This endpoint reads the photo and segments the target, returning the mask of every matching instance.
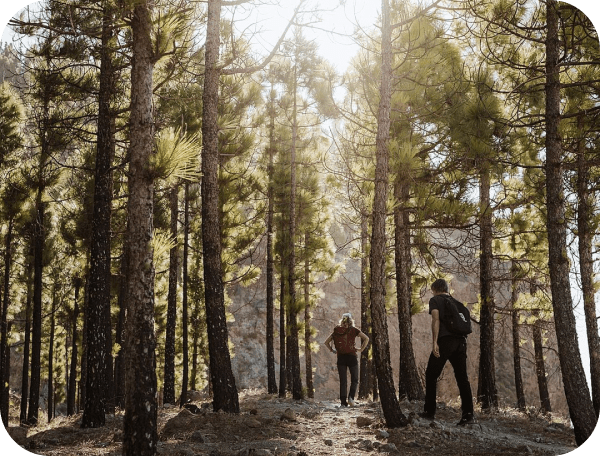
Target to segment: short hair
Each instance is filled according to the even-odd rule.
[[[447,282],[443,279],[437,279],[432,283],[431,287],[432,291],[440,293],[448,293],[449,289]]]
[[[355,323],[353,318],[352,317],[351,313],[344,313],[342,316],[342,317],[339,322],[340,327],[341,326],[345,323],[343,322],[348,322],[348,326],[353,327],[354,327]]]

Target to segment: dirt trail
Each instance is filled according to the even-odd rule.
[[[208,403],[197,402],[193,412],[172,407],[160,408],[158,454],[173,456],[209,455],[214,456],[280,456],[384,454],[423,455],[488,455],[492,454],[531,455],[558,455],[567,453],[575,449],[572,430],[555,418],[504,410],[493,414],[477,414],[477,424],[461,427],[455,425],[460,417],[460,409],[441,404],[435,422],[419,419],[417,414],[422,408],[422,402],[401,402],[401,408],[412,422],[406,428],[386,429],[379,403],[363,402],[356,407],[340,408],[335,402],[327,401],[280,399],[260,391],[247,391],[240,394],[240,414],[213,413]],[[79,429],[80,417],[58,418],[44,429],[30,429],[22,445],[35,454],[46,455],[121,455],[122,414],[108,417],[106,427],[99,429]]]

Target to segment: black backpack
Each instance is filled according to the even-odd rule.
[[[451,296],[445,296],[445,309],[443,322],[448,331],[456,335],[466,336],[472,332],[470,316],[470,313],[466,306]]]

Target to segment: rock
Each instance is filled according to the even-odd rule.
[[[325,445],[329,446],[333,446],[333,440],[329,439],[325,439],[324,442]]]
[[[8,433],[13,440],[19,445],[23,446],[28,443],[27,434],[27,429],[22,427],[8,427],[7,429]]]
[[[174,408],[174,405],[170,403],[166,403],[162,405],[164,409],[169,409]]]
[[[191,427],[192,421],[195,415],[185,408],[183,408],[179,413],[179,414],[169,420],[164,426],[160,434],[161,441],[174,435],[189,432]]]
[[[365,439],[358,445],[359,449],[366,451],[368,451],[372,450],[374,446],[372,442],[366,439]]]
[[[367,427],[374,423],[372,419],[360,416],[356,418],[356,423],[358,427]]]
[[[246,422],[247,426],[251,428],[258,428],[262,427],[262,423],[259,421],[255,419],[248,419]]]
[[[381,428],[378,432],[378,436],[386,439],[390,437],[390,435],[386,430],[382,429]]]
[[[187,410],[191,412],[193,414],[200,414],[202,410],[197,406],[194,404],[190,403],[186,403],[183,407]]]
[[[282,415],[280,419],[280,420],[284,421],[283,420],[291,421],[293,422],[297,420],[294,411],[289,408],[287,408]]]
[[[388,444],[380,445],[378,449],[380,453],[381,452],[394,453],[398,452],[398,450],[395,444],[391,443],[386,443]]]
[[[205,439],[201,431],[197,430],[198,431],[193,432],[190,437],[190,440],[195,442],[198,443],[205,443]]]

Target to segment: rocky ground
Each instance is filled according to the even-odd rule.
[[[173,456],[212,455],[232,456],[269,455],[293,456],[318,455],[401,454],[406,455],[484,455],[496,454],[525,455],[558,455],[568,453],[575,448],[573,433],[564,422],[555,417],[504,409],[491,414],[477,414],[477,424],[457,428],[460,411],[457,407],[441,404],[434,422],[420,419],[417,414],[422,408],[422,402],[402,402],[400,406],[411,422],[406,428],[386,429],[380,403],[362,402],[357,407],[339,408],[336,402],[327,401],[280,399],[260,391],[240,392],[240,414],[212,413],[209,402],[197,402],[193,411],[166,406],[159,410],[159,433],[158,454]],[[55,418],[49,425],[28,429],[12,427],[8,430],[15,440],[32,453],[43,455],[121,455],[122,413],[107,417],[107,426],[100,429],[79,429],[81,416]]]

